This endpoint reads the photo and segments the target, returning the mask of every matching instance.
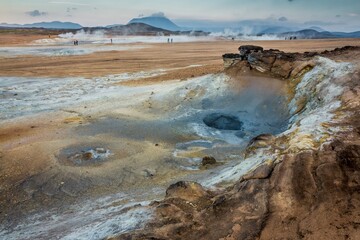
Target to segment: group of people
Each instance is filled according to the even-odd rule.
[[[169,37],[167,41],[169,43],[173,43],[173,38],[170,39]]]
[[[74,40],[74,44],[75,46],[79,45],[79,41],[78,40]]]
[[[289,37],[285,37],[285,40],[297,40],[297,37],[295,36],[291,36]]]

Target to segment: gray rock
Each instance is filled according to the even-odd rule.
[[[244,45],[239,47],[240,56],[242,60],[248,59],[248,55],[252,53],[262,52],[264,51],[262,47],[258,46],[250,45]]]
[[[203,166],[212,165],[216,164],[217,162],[215,158],[211,156],[205,156],[202,160],[202,164]]]

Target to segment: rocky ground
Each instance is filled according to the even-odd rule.
[[[220,56],[225,52],[236,50],[240,43],[231,41],[164,44],[133,44],[140,48],[72,56],[41,56],[29,55],[11,58],[0,56],[0,81],[18,86],[9,88],[5,86],[2,97],[10,116],[4,110],[1,115],[5,120],[0,122],[0,235],[4,238],[37,239],[60,238],[65,235],[70,239],[92,238],[99,239],[110,234],[142,227],[134,220],[146,221],[155,210],[155,216],[143,230],[115,237],[121,239],[252,239],[261,237],[265,239],[296,239],[303,235],[309,239],[316,238],[310,234],[323,234],[317,238],[329,239],[326,234],[356,239],[356,227],[359,222],[358,207],[358,144],[359,124],[358,120],[359,68],[360,51],[356,48],[348,48],[325,52],[340,46],[360,44],[352,39],[339,40],[283,41],[257,42],[265,49],[281,49],[256,53],[226,70],[226,74],[232,77],[232,81],[223,73],[195,78],[205,74],[222,72],[223,64]],[[172,161],[175,143],[196,140],[195,136],[183,135],[182,130],[188,126],[182,122],[172,125],[163,120],[172,112],[180,114],[190,106],[213,109],[214,104],[224,111],[223,102],[239,107],[230,100],[199,101],[209,95],[229,94],[228,84],[242,105],[252,106],[239,93],[256,97],[270,90],[276,96],[283,93],[283,85],[288,85],[289,104],[293,117],[288,131],[275,137],[265,133],[252,140],[245,154],[250,166],[264,163],[258,169],[239,180],[242,170],[237,163],[232,169],[222,168],[224,154],[216,148],[212,153],[216,159],[205,158],[199,171],[209,171],[208,179],[200,184],[185,181],[174,184],[167,190],[165,200],[153,202],[149,208],[147,200],[160,199],[167,186],[184,178],[181,161]],[[0,43],[24,44],[39,37],[7,36],[0,35]],[[195,142],[193,148],[185,157],[203,157],[204,142]],[[274,120],[270,107],[274,101],[259,104],[260,116]],[[120,195],[134,188],[141,204],[127,205],[133,200]],[[220,188],[208,188],[230,174],[239,181],[222,183]],[[218,127],[232,119],[231,115],[220,115],[220,122],[214,122]],[[260,85],[255,92],[251,92],[244,82]],[[22,224],[17,224],[25,216],[31,216]],[[201,116],[186,121],[202,121]],[[42,216],[39,210],[52,210]],[[320,53],[295,53],[315,50]],[[103,158],[107,161],[101,164],[96,163]],[[71,157],[63,159],[62,154]]]
[[[225,240],[240,239],[359,239],[360,233],[360,88],[359,58],[360,49],[355,47],[347,47],[329,52],[297,54],[289,54],[274,50],[255,53],[247,56],[247,60],[239,61],[227,70],[228,74],[241,80],[241,74],[257,71],[267,75],[274,75],[292,83],[293,92],[289,92],[297,106],[291,112],[302,120],[294,120],[293,131],[278,136],[262,135],[252,141],[248,148],[248,156],[259,153],[259,149],[267,148],[267,153],[275,154],[275,161],[269,160],[240,179],[232,186],[225,189],[207,189],[194,182],[179,182],[169,187],[164,200],[151,203],[156,214],[151,222],[142,230],[118,236],[112,239],[221,239]],[[331,111],[332,117],[330,121],[320,121],[321,133],[315,141],[316,134],[303,132],[302,126],[306,126],[307,116],[312,114],[311,108],[315,111],[321,111],[321,104],[327,108],[332,106],[324,104],[337,89],[326,89],[334,83],[341,87],[341,93],[328,103],[338,101],[340,106]],[[305,73],[316,67],[320,60],[319,55],[339,62],[348,61],[352,62],[351,69],[347,74],[340,75],[336,72],[344,65],[337,65],[327,74],[317,73],[315,88],[310,88],[311,82],[301,83],[300,78],[307,79]],[[306,91],[314,91],[312,95],[301,101],[297,97],[301,86]],[[309,128],[317,129],[316,123]],[[261,153],[265,159],[269,155]]]
[[[310,40],[288,41],[252,41],[248,42],[228,41],[217,41],[197,42],[166,44],[150,44],[138,43],[129,45],[136,47],[142,47],[143,48],[126,51],[109,51],[97,52],[97,54],[69,56],[40,56],[28,55],[15,58],[11,58],[0,56],[0,76],[29,77],[97,77],[112,74],[133,73],[141,71],[148,71],[160,69],[172,69],[168,75],[150,79],[146,82],[140,81],[139,83],[143,85],[152,82],[160,82],[166,80],[183,79],[206,74],[216,73],[222,70],[223,66],[222,58],[218,57],[227,52],[236,50],[240,44],[259,44],[266,49],[279,49],[283,51],[290,52],[319,51],[331,50],[337,47],[347,45],[360,46],[360,42],[353,39],[340,39],[336,40]],[[43,36],[34,35],[28,36],[8,35],[0,34],[0,47],[10,47],[25,46],[29,48],[35,39],[43,38]],[[194,67],[183,69],[190,65]]]

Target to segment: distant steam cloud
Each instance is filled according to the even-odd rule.
[[[333,22],[317,21],[308,21],[303,23],[306,25],[325,26],[329,26],[344,25],[344,23],[342,22]]]
[[[359,17],[360,15],[359,13],[348,13],[348,16],[353,17]]]
[[[44,16],[47,15],[47,12],[42,12],[38,10],[34,10],[32,11],[26,12],[27,15],[34,17]]]
[[[72,7],[72,8],[68,7],[67,10],[68,13],[72,11],[74,11],[78,9],[74,7]]]
[[[154,13],[149,16],[153,17],[165,17],[165,14],[162,12],[156,12],[158,13]]]
[[[289,20],[285,17],[280,17],[278,20],[282,22],[288,21]]]
[[[52,1],[48,3],[55,4],[60,4],[71,5],[86,6],[90,6],[90,4],[80,3],[75,2],[61,1]]]

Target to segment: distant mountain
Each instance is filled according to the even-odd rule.
[[[325,32],[325,30],[321,28],[316,26],[313,26],[306,29],[308,29],[317,30],[315,31],[321,32]]]
[[[358,32],[347,33],[341,32],[331,32],[325,31],[321,32],[311,29],[304,29],[304,30],[293,32],[286,32],[278,35],[278,36],[285,37],[296,37],[300,39],[317,39],[336,38],[360,38],[360,31]]]
[[[115,34],[124,35],[152,35],[165,34],[169,34],[173,32],[165,29],[164,29],[151,26],[147,24],[141,23],[130,23],[126,25],[120,25],[108,28],[108,32]]]
[[[174,31],[178,31],[182,29],[170,20],[164,16],[150,16],[148,17],[135,18],[130,21],[129,24],[134,23],[141,23],[149,25],[155,27],[167,30]]]
[[[265,28],[267,29],[260,31],[262,32],[257,33],[258,35],[271,34],[277,34],[281,33],[294,31],[294,28],[287,27],[275,26],[273,27]]]
[[[12,24],[2,23],[1,22],[0,27],[17,28],[37,28],[56,29],[80,29],[83,27],[82,26],[76,23],[70,22],[66,22],[55,21],[51,22],[43,22],[28,24],[20,25],[22,24]]]
[[[151,26],[147,24],[141,23],[130,23],[126,25],[117,25],[113,27],[105,28],[106,27],[100,28],[82,28],[87,32],[94,32],[100,30],[104,30],[106,34],[117,35],[143,36],[165,36],[176,35],[199,36],[208,36],[210,32],[196,31],[172,31],[164,29]]]
[[[17,24],[12,24],[4,23],[0,23],[0,27],[5,28],[19,28],[23,27],[23,25]]]
[[[113,24],[105,26],[105,28],[109,28],[121,26],[124,26],[124,24]]]
[[[302,30],[293,32],[287,32],[280,34],[281,36],[288,37],[296,37],[302,39],[320,39],[327,38],[331,38],[335,37],[329,32],[319,32],[315,30],[311,29],[306,29]]]
[[[358,31],[356,32],[347,33],[341,32],[333,32],[333,34],[339,37],[344,38],[360,38],[360,31]]]

